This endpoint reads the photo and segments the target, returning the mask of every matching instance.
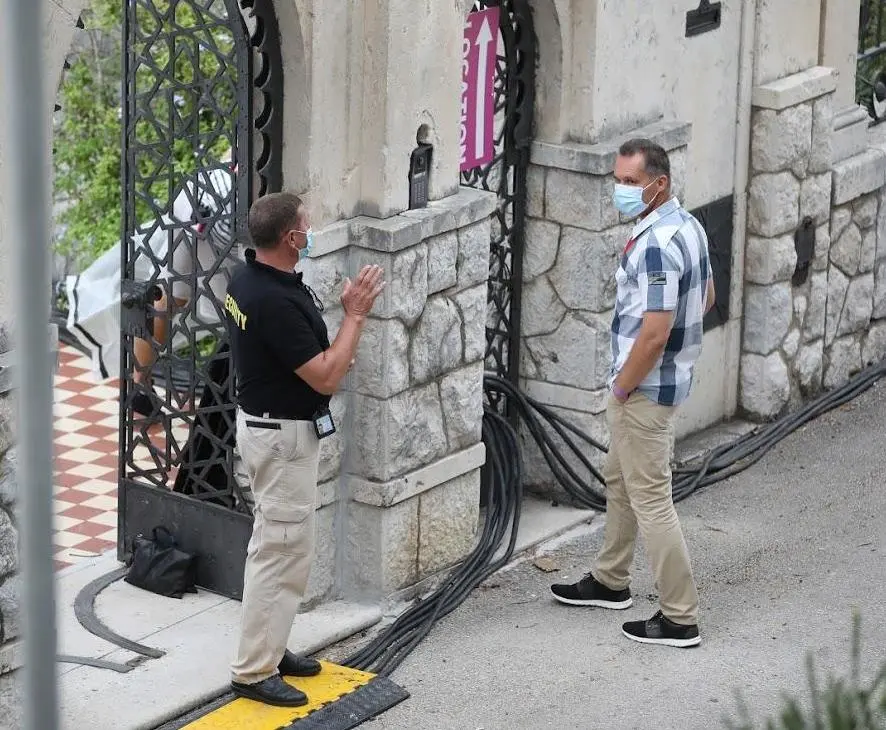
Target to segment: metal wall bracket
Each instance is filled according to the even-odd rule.
[[[807,216],[803,220],[794,237],[797,261],[792,280],[792,286],[800,286],[806,282],[814,254],[816,235],[814,220]]]
[[[708,249],[716,292],[715,305],[704,319],[704,332],[729,322],[730,310],[732,269],[734,199],[731,195],[710,203],[692,211],[704,229],[708,239]]]
[[[693,37],[719,28],[721,24],[721,2],[712,3],[708,0],[701,0],[698,8],[688,11],[686,17],[686,37]]]

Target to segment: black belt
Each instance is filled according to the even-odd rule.
[[[262,421],[258,421],[246,420],[245,423],[247,426],[256,428],[272,430],[281,430],[281,423],[270,423]]]
[[[258,418],[285,421],[309,421],[312,419],[295,418],[288,416],[280,415],[273,413],[264,413],[260,416],[250,413],[241,407],[241,409],[248,418]],[[264,421],[246,420],[245,422],[247,426],[271,430],[281,430],[282,427],[280,423],[269,423]]]

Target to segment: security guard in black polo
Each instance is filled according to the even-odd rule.
[[[384,285],[379,266],[365,266],[353,282],[346,280],[341,298],[345,315],[339,332],[331,346],[319,303],[294,269],[300,257],[309,254],[313,242],[308,213],[300,198],[288,192],[261,196],[249,210],[248,224],[254,250],[247,251],[247,262],[232,275],[225,304],[238,392],[237,445],[249,476],[255,501],[254,525],[246,561],[239,650],[232,666],[232,689],[238,695],[277,706],[299,706],[309,701],[303,693],[283,682],[280,675],[309,676],[320,672],[320,663],[287,651],[286,645],[299,604],[306,589],[315,547],[315,518],[320,440],[335,431],[328,403],[352,364],[365,320]]]

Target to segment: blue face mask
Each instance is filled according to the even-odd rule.
[[[310,257],[313,246],[314,239],[313,238],[313,232],[310,227],[305,233],[306,239],[306,245],[301,254],[305,257]]]
[[[613,195],[613,203],[615,207],[620,213],[629,218],[633,218],[638,216],[650,205],[643,201],[642,195],[648,187],[654,183],[651,183],[645,187],[627,185],[616,183]]]

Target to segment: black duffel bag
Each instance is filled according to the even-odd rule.
[[[157,594],[180,599],[186,593],[196,593],[196,569],[197,557],[179,549],[171,532],[165,526],[157,526],[152,531],[152,540],[140,534],[133,539],[128,573],[123,580],[129,584]]]

